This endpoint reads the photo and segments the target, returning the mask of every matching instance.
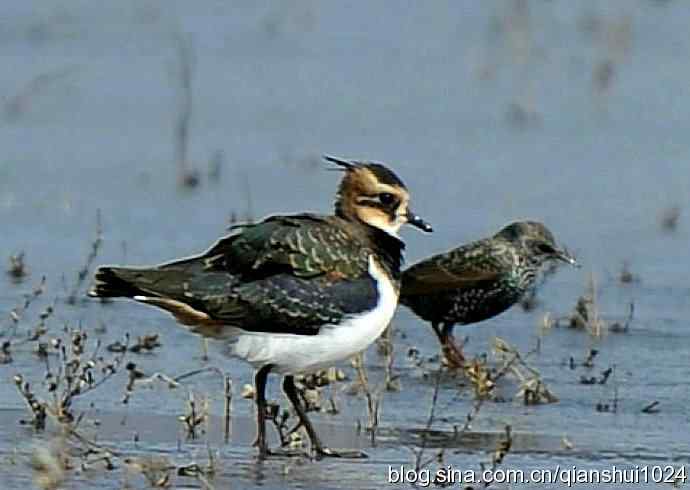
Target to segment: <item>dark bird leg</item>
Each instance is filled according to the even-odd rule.
[[[450,368],[456,369],[464,367],[465,359],[461,348],[456,343],[452,332],[454,324],[450,323],[446,323],[432,322],[432,327],[438,338],[441,344],[441,354]]]
[[[307,415],[294,382],[294,377],[290,375],[286,375],[283,382],[283,389],[288,399],[294,408],[299,418],[299,425],[304,427],[310,440],[311,445],[318,459],[325,457],[363,458],[368,457],[363,452],[354,450],[344,451],[335,451],[329,448],[323,446],[316,432]]]
[[[444,347],[446,351],[446,357],[451,360],[451,364],[462,369],[465,363],[465,358],[462,350],[462,346],[458,346],[453,335],[453,329],[454,325],[446,322],[443,326],[443,334],[445,338]]]
[[[259,457],[264,458],[269,455],[269,451],[266,439],[266,402],[265,391],[268,375],[273,366],[269,364],[262,367],[256,372],[255,377],[256,403],[257,435],[253,445],[259,448]]]

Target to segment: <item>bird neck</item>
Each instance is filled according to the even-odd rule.
[[[403,241],[376,227],[370,225],[359,220],[355,220],[354,222],[350,221],[356,228],[366,244],[373,250],[381,264],[392,279],[398,281],[401,276],[401,268],[404,260],[403,255],[405,245]]]
[[[517,288],[524,291],[530,288],[534,284],[539,268],[538,264],[536,264],[523,254],[519,252],[515,254],[516,261],[514,269],[514,280]]]

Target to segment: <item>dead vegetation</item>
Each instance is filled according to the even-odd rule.
[[[84,471],[95,466],[109,471],[122,466],[126,469],[126,479],[140,473],[152,486],[167,487],[175,477],[195,478],[205,488],[214,488],[210,482],[215,472],[215,457],[209,447],[209,459],[207,465],[194,462],[158,464],[156,458],[132,457],[96,442],[99,423],[88,415],[93,406],[86,410],[80,410],[78,401],[105,384],[124,368],[129,377],[123,402],[127,403],[136,387],[159,380],[164,381],[170,389],[182,387],[181,381],[203,372],[220,372],[214,368],[201,369],[172,378],[159,373],[147,377],[133,362],[125,363],[125,357],[132,351],[127,348],[114,352],[103,351],[100,340],[90,342],[85,330],[65,328],[61,335],[50,339],[50,349],[43,359],[46,371],[42,383],[30,383],[20,374],[15,375],[14,382],[32,418],[20,422],[38,431],[56,431],[52,443],[37,445],[31,460],[37,486],[48,489],[59,488],[69,477],[72,470]],[[179,418],[187,439],[192,440],[210,432],[209,401],[206,395],[199,396],[190,390],[184,413]],[[232,384],[228,376],[224,375],[225,403],[225,433],[229,434],[232,392]],[[128,346],[128,335],[121,344]],[[96,432],[92,436],[86,432]]]
[[[37,445],[33,452],[31,463],[36,485],[41,488],[51,489],[60,487],[70,471],[76,468],[83,470],[97,466],[107,470],[115,469],[114,460],[117,456],[117,452],[100,445],[84,434],[91,427],[97,427],[97,422],[89,419],[88,410],[80,409],[77,402],[108,382],[119,370],[123,362],[123,355],[106,356],[101,353],[101,343],[97,340],[90,345],[87,333],[83,329],[64,327],[60,334],[52,337],[43,347],[38,357],[45,366],[42,382],[31,382],[21,374],[14,375],[14,384],[27,407],[30,417],[19,422],[39,432],[50,430],[56,433],[51,442]]]
[[[614,333],[627,333],[634,318],[634,303],[630,303],[627,316],[624,321],[606,321],[602,317],[598,303],[596,282],[593,274],[590,274],[585,288],[585,292],[578,298],[572,313],[563,317],[552,319],[549,313],[543,319],[544,328],[547,329],[553,327],[567,327],[584,331],[597,338],[602,336],[609,332]]]
[[[439,475],[437,471],[447,466],[447,457],[448,449],[459,442],[462,436],[468,433],[486,401],[506,401],[498,392],[498,388],[504,378],[511,378],[517,382],[518,386],[513,398],[525,405],[531,405],[557,402],[558,398],[550,391],[542,379],[538,371],[527,364],[526,360],[537,353],[538,349],[533,349],[524,356],[515,348],[502,339],[494,338],[493,351],[498,365],[492,367],[488,366],[486,359],[476,358],[465,364],[464,373],[472,389],[474,400],[461,425],[453,424],[451,430],[436,443],[442,447],[425,457],[431,439],[442,434],[433,426],[439,418],[437,412],[447,413],[450,409],[447,403],[439,408],[440,388],[442,377],[448,373],[442,364],[436,372],[426,425],[422,430],[416,431],[421,439],[418,446],[411,448],[414,456],[414,467],[417,472],[434,466],[434,474]],[[496,448],[492,453],[489,462],[480,462],[480,468],[494,470],[502,463],[512,447],[512,428],[507,424],[504,429],[504,437],[498,440]],[[492,482],[484,481],[479,483],[481,488],[488,488]],[[437,482],[438,486],[447,486],[448,481]],[[462,452],[458,450],[453,453]]]
[[[207,461],[201,464],[194,461],[181,464],[166,456],[149,456],[127,457],[123,459],[125,474],[124,488],[129,488],[129,482],[139,476],[143,477],[144,481],[152,488],[177,488],[176,481],[178,477],[193,478],[203,490],[211,490],[215,488],[212,482],[217,470],[217,455],[208,447],[207,452]]]
[[[30,463],[36,487],[48,489],[62,488],[75,472],[83,472],[95,469],[109,471],[125,466],[129,473],[138,469],[151,475],[155,473],[149,465],[97,442],[100,422],[92,416],[101,408],[88,401],[92,393],[110,384],[119,373],[127,373],[128,379],[123,402],[127,402],[137,387],[156,380],[163,380],[171,388],[181,387],[183,380],[202,372],[214,371],[214,368],[204,368],[172,378],[161,374],[146,376],[133,362],[126,362],[126,357],[135,353],[150,352],[160,346],[158,334],[141,335],[132,345],[129,334],[105,347],[100,339],[92,338],[92,332],[81,326],[71,326],[68,319],[59,330],[49,324],[55,313],[55,303],[45,306],[33,322],[30,317],[30,307],[46,293],[46,282],[44,278],[11,312],[2,334],[5,338],[0,349],[0,359],[9,364],[20,354],[43,365],[43,373],[37,381],[17,372],[13,378],[18,394],[25,403],[29,416],[19,422],[34,431],[47,434],[46,442],[38,442],[32,452]],[[208,397],[190,394],[180,420],[188,438],[192,439],[209,432]],[[186,462],[172,465],[171,476],[194,478],[205,488],[213,488],[209,482],[213,474],[214,459],[210,457],[208,465]],[[224,421],[226,435],[230,433],[232,386],[230,378],[223,374],[225,394]],[[91,251],[97,251],[99,246],[94,246]]]
[[[77,276],[73,285],[68,295],[66,300],[68,304],[72,305],[76,304],[77,299],[81,297],[83,286],[89,276],[90,272],[102,246],[103,242],[103,230],[100,210],[97,210],[96,219],[96,227],[94,239],[91,243],[89,253],[81,269],[77,272]]]
[[[367,415],[367,422],[363,429],[370,434],[372,444],[375,444],[376,434],[379,424],[380,411],[383,395],[383,391],[382,387],[372,389],[370,385],[367,373],[364,364],[364,353],[361,353],[353,358],[351,362],[356,374],[356,381],[349,386],[349,393],[353,395],[360,394],[366,399]]]
[[[158,332],[150,334],[146,334],[142,336],[138,336],[133,346],[129,344],[129,338],[126,338],[124,342],[119,340],[109,344],[106,346],[106,350],[110,352],[117,353],[129,352],[137,354],[144,353],[149,353],[162,346],[161,345]]]
[[[46,366],[43,385],[38,388],[27,381],[19,374],[15,375],[14,382],[19,392],[24,399],[32,415],[31,420],[22,422],[40,430],[45,429],[48,417],[69,430],[71,424],[77,425],[83,415],[75,413],[74,402],[77,398],[85,396],[102,385],[118,372],[124,358],[122,354],[110,357],[101,356],[101,343],[97,340],[90,353],[86,353],[88,336],[86,332],[80,329],[66,329],[63,336],[52,338],[44,358]]]

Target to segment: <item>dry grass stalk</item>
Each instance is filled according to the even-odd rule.
[[[519,381],[520,387],[516,397],[521,398],[525,405],[545,404],[558,402],[558,398],[550,391],[543,381],[539,372],[527,364],[516,348],[499,338],[494,338],[494,354],[503,361],[503,366],[508,369],[507,373],[510,373]],[[528,358],[532,353],[527,353]]]
[[[351,391],[362,393],[365,398],[367,406],[367,423],[365,430],[370,433],[372,445],[375,444],[376,431],[378,427],[381,403],[382,399],[382,394],[380,389],[373,392],[370,386],[364,363],[364,353],[362,352],[352,358],[351,362],[356,374],[356,380],[351,386]]]
[[[196,395],[190,391],[187,403],[187,410],[185,414],[178,417],[178,420],[183,423],[187,439],[193,440],[197,439],[197,431],[200,427],[205,433],[209,433],[207,429],[209,417],[209,405],[208,398],[205,396],[198,400]],[[202,425],[206,426],[205,431]]]
[[[595,337],[600,337],[605,330],[606,324],[600,317],[599,310],[596,299],[597,295],[596,285],[593,273],[590,273],[585,293],[579,297],[572,314],[569,319],[569,326],[572,328],[577,328],[585,330],[591,335]]]
[[[122,403],[127,404],[134,393],[137,387],[147,386],[157,382],[162,382],[166,384],[169,389],[176,389],[182,385],[181,381],[197,375],[210,372],[216,374],[225,380],[226,376],[221,370],[215,367],[207,367],[195,370],[173,377],[166,375],[168,374],[158,372],[148,375],[138,369],[136,363],[130,362],[125,366],[128,373],[128,382],[125,388],[125,392]],[[128,351],[125,347],[124,351]]]
[[[199,184],[199,177],[198,172],[189,168],[189,151],[190,129],[193,110],[193,94],[192,85],[196,63],[196,58],[192,41],[190,36],[178,33],[175,37],[177,61],[175,77],[178,85],[178,109],[175,122],[174,133],[174,152],[177,169],[178,185],[182,187],[193,188]]]
[[[83,285],[87,278],[95,260],[97,257],[103,243],[103,232],[101,215],[101,211],[97,209],[96,224],[96,231],[94,239],[91,245],[89,253],[82,268],[78,271],[76,280],[70,292],[67,297],[67,303],[72,305],[76,304],[78,297]]]
[[[232,380],[229,375],[225,375],[224,378],[224,439],[227,444],[230,440],[231,424],[232,402]]]
[[[393,367],[395,359],[394,354],[393,324],[391,323],[385,330],[383,335],[378,338],[376,344],[378,354],[384,358],[384,371],[385,375],[384,384],[386,390],[394,392],[400,391],[400,383],[399,376],[394,373]]]
[[[571,315],[557,319],[552,325],[560,326],[565,323],[569,328],[581,329],[587,332],[594,337],[602,337],[606,332],[625,333],[628,331],[634,315],[634,304],[630,303],[628,315],[625,321],[608,323],[601,317],[597,301],[597,292],[595,280],[593,274],[590,274],[586,287],[585,293],[579,297]]]
[[[480,465],[482,473],[488,469],[491,473],[495,473],[498,468],[502,463],[512,448],[513,441],[512,436],[512,429],[510,425],[506,425],[504,431],[505,437],[497,443],[497,447],[492,454],[490,465],[482,463]],[[486,480],[479,484],[484,488],[488,488],[494,482]]]
[[[17,306],[10,311],[9,318],[11,331],[8,336],[14,336],[20,322],[33,302],[42,295],[45,291],[46,278],[44,276],[36,287],[32,291],[30,294],[25,295],[21,305]]]
[[[443,370],[442,365],[436,373],[435,383],[429,408],[429,413],[423,434],[421,446],[418,451],[413,450],[415,457],[415,469],[418,473],[422,469],[426,468],[435,461],[437,461],[442,464],[445,452],[443,447],[433,456],[425,460],[423,458],[428,443],[428,439],[427,435],[431,430],[435,421],[435,414],[437,406]]]

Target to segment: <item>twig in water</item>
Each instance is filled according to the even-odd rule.
[[[427,460],[422,459],[427,446],[427,435],[433,425],[435,418],[435,412],[438,401],[438,398],[443,369],[443,365],[442,364],[437,372],[427,421],[424,432],[422,435],[422,443],[419,451],[414,451],[415,457],[415,471],[417,472],[425,468],[435,460],[442,456],[443,449],[441,449],[441,453]]]
[[[182,422],[185,429],[187,438],[193,440],[197,438],[197,427],[204,423],[208,423],[208,400],[205,396],[200,403],[193,392],[190,391],[188,401],[188,410],[185,415],[177,417]]]
[[[232,393],[232,380],[229,375],[225,375],[224,380],[224,439],[226,443],[229,442],[230,436],[231,427]]]
[[[25,255],[24,251],[22,251],[9,257],[9,266],[7,272],[12,278],[14,281],[18,282],[26,276],[28,272],[25,261]]]
[[[641,411],[642,413],[649,414],[654,414],[659,413],[659,409],[657,408],[659,404],[659,402],[657,401],[653,401],[644,407]]]

